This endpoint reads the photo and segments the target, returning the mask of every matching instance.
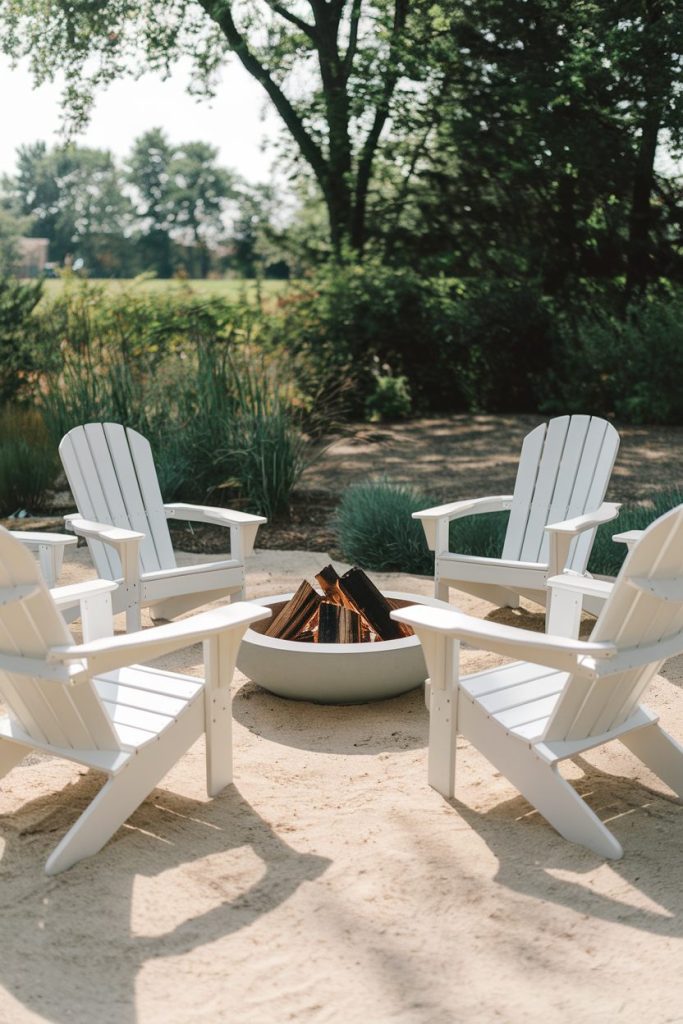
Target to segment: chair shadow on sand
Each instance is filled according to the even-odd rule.
[[[674,796],[653,789],[634,778],[607,773],[579,757],[574,762],[585,774],[571,783],[622,844],[625,852],[621,860],[605,860],[587,849],[564,840],[520,794],[480,814],[457,799],[444,800],[468,826],[474,830],[499,861],[494,881],[517,893],[568,908],[580,914],[633,927],[657,935],[677,937],[683,935],[683,893],[677,871],[670,871],[683,844],[683,807]],[[596,882],[594,872],[602,866],[620,878],[617,884],[607,878]],[[599,891],[604,884],[625,894],[624,900]]]
[[[13,896],[3,899],[2,950],[0,954],[0,985],[28,1010],[53,1022],[85,1020],[134,1024],[139,1020],[136,1009],[136,977],[150,960],[182,956],[245,928],[284,903],[303,883],[318,878],[331,863],[325,858],[296,851],[282,840],[232,786],[212,801],[202,802],[156,788],[101,852],[53,879],[42,874],[45,860],[56,839],[92,800],[103,779],[92,770],[66,788],[23,805],[11,814],[0,815],[0,837],[4,842],[0,879],[13,882]],[[133,885],[140,876],[150,878],[184,867],[193,873],[204,910],[155,935],[133,936]],[[164,898],[169,882],[157,898],[145,894],[144,918],[153,931],[169,917]],[[246,845],[263,864],[263,873],[254,881],[256,870],[250,870],[248,881],[230,854]],[[221,863],[200,874],[201,860],[219,855]],[[231,963],[225,958],[225,980],[229,984]]]

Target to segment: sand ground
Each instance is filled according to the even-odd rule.
[[[6,777],[0,790],[0,896],[0,1021],[10,1024],[44,1021],[83,1024],[280,1024],[290,1021],[324,1024],[459,1024],[463,1022],[683,1022],[683,873],[683,809],[668,790],[618,744],[592,752],[568,773],[626,849],[622,861],[608,863],[560,838],[474,749],[460,741],[456,801],[446,801],[426,785],[427,713],[419,690],[393,700],[361,706],[333,707],[280,700],[237,675],[234,681],[235,785],[210,802],[204,790],[203,744],[198,742],[100,853],[51,880],[42,873],[48,853],[95,792],[102,778],[60,760],[31,757]],[[260,551],[248,565],[250,595],[284,592],[321,566],[319,553]],[[669,662],[650,690],[649,701],[673,735],[683,736],[683,659]],[[379,584],[420,594],[432,591],[427,578],[377,575]],[[69,552],[63,583],[92,575],[83,549]],[[166,661],[167,666],[201,675],[201,648],[195,647]],[[466,671],[495,658],[468,650],[462,657]],[[483,616],[491,607],[465,597],[461,606]]]

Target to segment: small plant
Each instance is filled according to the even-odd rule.
[[[368,397],[365,404],[365,415],[367,420],[372,423],[404,419],[410,415],[412,404],[410,389],[407,377],[403,375],[394,376],[389,372],[389,367],[385,364],[382,368],[385,372],[375,372],[375,389]]]
[[[428,506],[431,501],[415,488],[380,480],[352,486],[345,493],[336,514],[334,522],[343,556],[349,561],[371,571],[398,571],[419,574],[430,574],[433,570],[433,556],[427,547],[421,523],[411,518],[412,513]]]
[[[279,379],[277,366],[268,367],[262,360],[251,364],[247,360],[232,361],[233,379],[233,401],[229,417],[221,426],[224,446],[216,453],[227,471],[238,483],[241,496],[249,508],[270,518],[287,511],[291,492],[308,462],[308,443],[295,421],[286,383]]]
[[[53,485],[59,469],[56,448],[50,443],[40,417],[33,412],[6,407],[0,415],[0,516],[9,516],[22,509],[34,511],[42,507],[46,493]]]
[[[346,559],[373,571],[397,571],[418,574],[433,574],[433,556],[427,547],[422,524],[412,518],[412,513],[436,504],[436,499],[411,487],[383,480],[356,485],[346,491],[335,517],[335,524],[342,553]],[[463,554],[498,557],[501,553],[509,513],[503,512],[463,518],[450,524],[450,549]]]

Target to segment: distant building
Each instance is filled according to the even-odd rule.
[[[47,238],[19,237],[18,246],[19,257],[17,267],[17,277],[32,278],[42,275],[45,270],[48,257],[49,242]]]

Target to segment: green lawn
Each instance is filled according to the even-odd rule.
[[[180,293],[189,291],[197,295],[209,297],[221,297],[231,301],[241,301],[256,302],[260,291],[263,300],[271,299],[286,289],[291,283],[286,281],[270,280],[259,282],[241,279],[203,280],[164,280],[142,277],[134,279],[100,279],[89,281],[90,284],[101,287],[112,293],[125,290],[146,291],[150,292],[168,291]],[[65,287],[78,287],[80,279],[47,279],[44,283],[44,296],[49,299],[58,296]]]

